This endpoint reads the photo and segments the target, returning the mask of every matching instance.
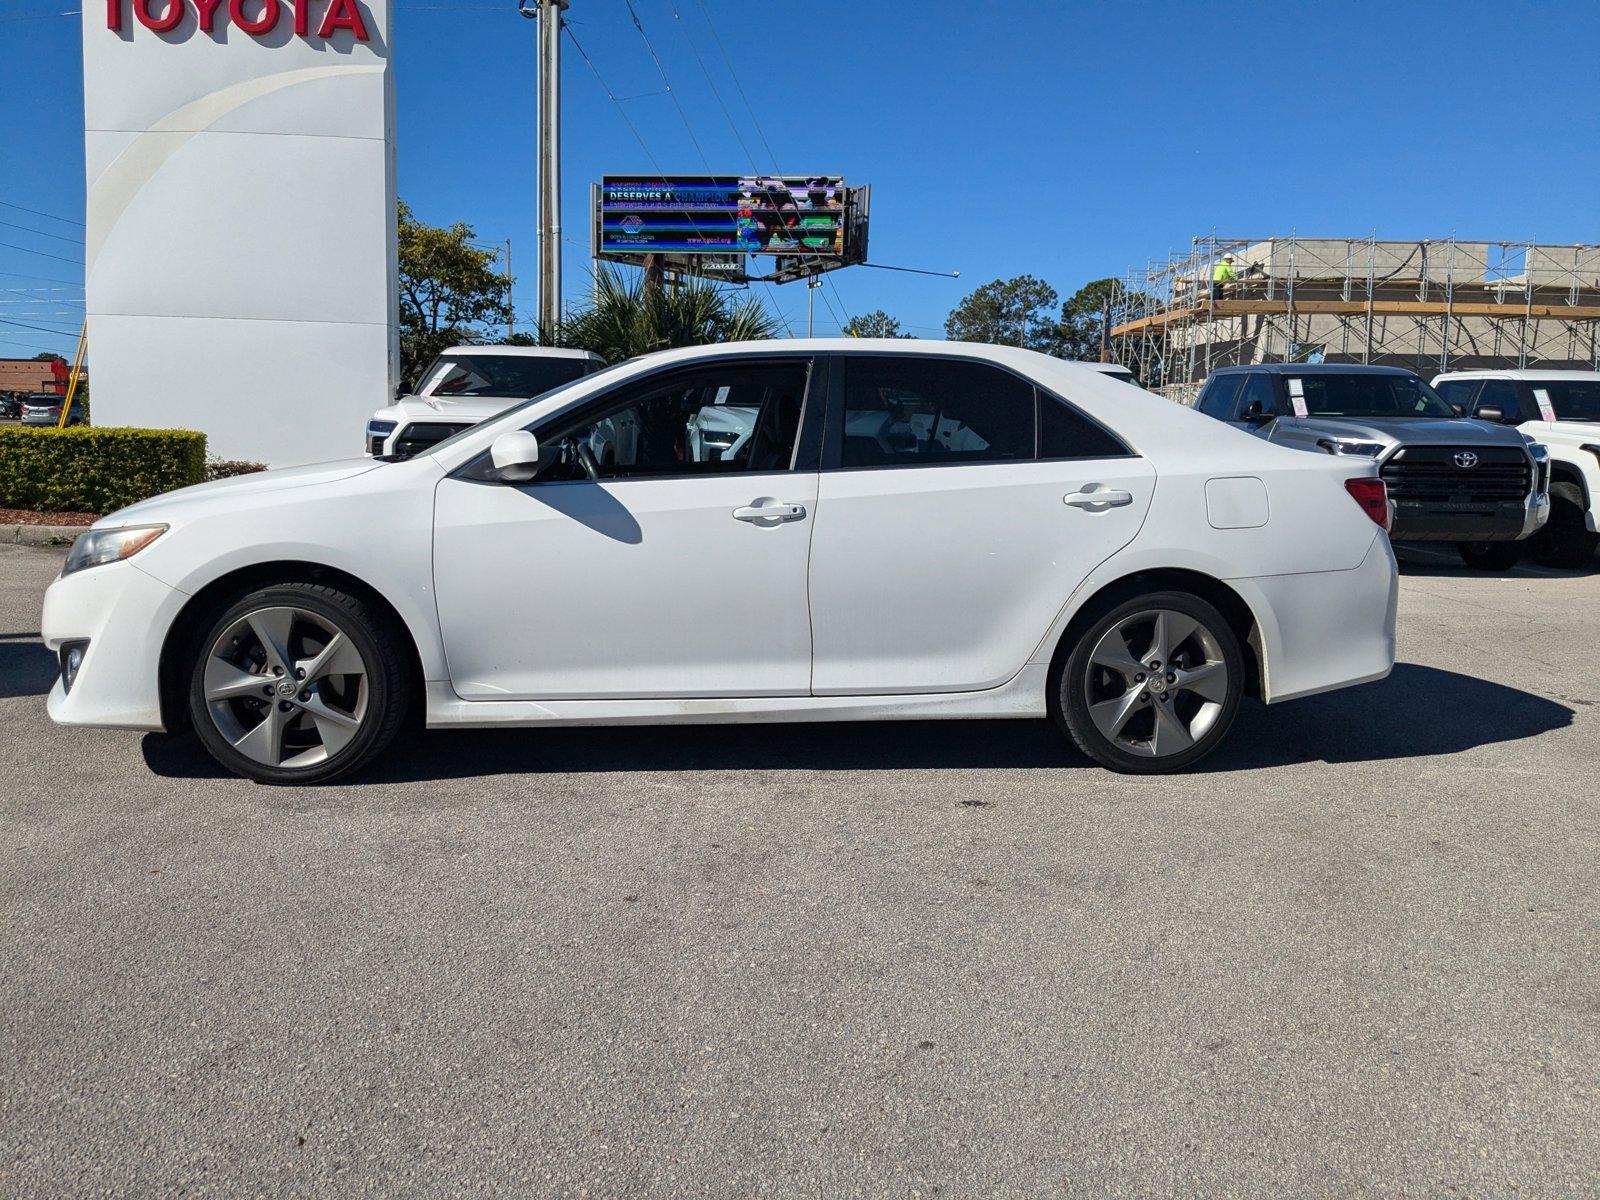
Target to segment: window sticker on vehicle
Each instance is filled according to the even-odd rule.
[[[1305,397],[1303,380],[1296,378],[1291,378],[1286,381],[1294,416],[1301,418],[1307,417],[1309,412]]]
[[[1555,422],[1558,418],[1547,388],[1534,388],[1533,392],[1542,420],[1549,422]]]

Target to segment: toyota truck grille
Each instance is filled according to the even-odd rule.
[[[1532,489],[1530,458],[1513,447],[1461,447],[1421,446],[1400,448],[1380,469],[1392,499],[1406,503],[1498,503],[1523,500]]]
[[[410,424],[403,428],[395,439],[395,454],[401,457],[410,457],[430,448],[442,440],[470,427],[470,423],[420,422]]]

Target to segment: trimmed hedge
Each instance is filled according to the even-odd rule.
[[[205,434],[191,431],[78,426],[63,429],[18,427],[0,428],[0,506],[33,510],[107,513],[167,491],[201,482],[205,477]]]

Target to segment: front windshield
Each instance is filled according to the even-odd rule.
[[[496,397],[525,399],[534,397],[584,376],[590,363],[580,358],[489,354],[446,354],[440,356],[423,376],[425,381],[419,392],[423,396],[441,398]]]
[[[1328,373],[1289,377],[1290,396],[1301,390],[1308,416],[1390,418],[1403,417],[1448,418],[1456,416],[1454,409],[1426,384],[1416,377],[1375,373]]]
[[[537,395],[494,415],[490,420],[498,423],[506,418],[565,393],[580,385],[586,385],[598,381],[603,382],[623,368],[634,365],[631,361],[610,366]],[[454,445],[481,429],[482,425],[472,425],[411,456],[417,458],[429,456]],[[507,429],[522,428],[514,422],[506,425]]]
[[[1600,380],[1552,380],[1531,382],[1536,399],[1541,391],[1547,395],[1558,419],[1572,421],[1600,421]]]

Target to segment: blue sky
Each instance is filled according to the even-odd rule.
[[[874,185],[874,261],[962,272],[958,281],[854,268],[836,274],[817,305],[818,333],[832,332],[841,316],[882,306],[922,335],[938,336],[950,307],[978,283],[1029,271],[1063,292],[1185,245],[1194,234],[1444,237],[1600,242],[1600,4],[1586,3],[1095,3],[824,0],[782,5],[749,0],[632,0],[688,121],[681,120],[623,0],[572,0],[571,29],[621,104],[614,103],[569,41],[564,47],[566,291],[577,296],[587,282],[587,184],[605,172],[680,171],[835,173]],[[394,0],[400,192],[427,221],[468,220],[484,242],[514,239],[520,308],[533,313],[534,24],[514,14],[515,0]],[[81,222],[83,203],[79,34],[76,0],[0,0],[0,201]],[[0,247],[0,355],[71,346],[73,338],[17,328],[18,323],[75,330],[80,226],[0,207],[0,241],[58,257]],[[805,291],[796,285],[763,289],[796,329],[804,328]],[[709,15],[757,115],[745,109],[706,19]]]

